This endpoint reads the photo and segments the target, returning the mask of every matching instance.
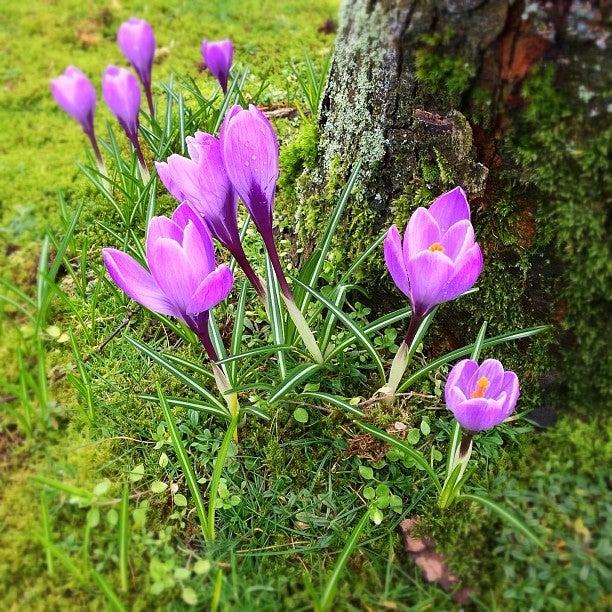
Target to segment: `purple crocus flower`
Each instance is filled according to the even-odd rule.
[[[210,340],[208,329],[208,311],[227,297],[233,287],[233,274],[226,264],[216,267],[213,243],[208,230],[198,215],[186,204],[181,204],[170,218],[161,216],[152,218],[148,227],[146,243],[146,258],[148,271],[128,254],[113,248],[103,249],[103,259],[110,277],[123,292],[143,306],[158,313],[182,319],[199,337],[213,362],[218,359]]]
[[[109,64],[104,73],[102,84],[103,97],[106,103],[118,120],[121,126],[132,143],[137,153],[141,168],[146,169],[146,165],[138,137],[139,121],[139,114],[141,98],[140,90],[136,78],[129,70]]]
[[[291,296],[291,292],[281,268],[273,237],[272,220],[276,183],[279,173],[279,150],[277,137],[271,124],[262,112],[251,104],[246,111],[236,104],[227,113],[220,131],[220,139],[224,164],[228,177],[236,191],[244,202],[266,246],[285,297]]]
[[[166,162],[155,162],[158,174],[169,192],[180,202],[186,202],[201,215],[212,235],[231,253],[243,270],[264,302],[267,302],[266,293],[262,282],[247,260],[240,238],[237,220],[237,212],[238,196],[227,175],[223,162],[219,140],[210,134],[198,132],[193,137],[187,137],[187,146],[191,159],[174,154],[169,157]]]
[[[94,126],[94,116],[96,104],[96,92],[94,87],[87,77],[78,67],[68,66],[63,74],[51,80],[51,92],[59,106],[79,123],[91,142],[99,166],[103,168],[103,160],[95,137]]]
[[[452,300],[471,288],[475,283],[483,267],[482,253],[479,245],[474,241],[474,232],[470,219],[470,209],[465,193],[459,186],[438,197],[428,209],[420,207],[412,215],[407,226],[403,241],[395,224],[390,228],[384,243],[384,252],[386,264],[396,285],[411,300],[414,316],[422,318],[438,304]]]
[[[117,35],[117,42],[122,52],[137,73],[145,91],[151,116],[155,115],[151,89],[151,75],[156,46],[156,42],[153,29],[147,21],[133,17],[120,25]]]
[[[228,110],[220,131],[220,141],[224,165],[230,181],[238,194],[244,202],[263,240],[287,309],[306,347],[316,361],[322,363],[323,357],[314,336],[296,303],[282,268],[274,240],[272,225],[272,216],[277,178],[279,174],[279,149],[277,137],[271,124],[262,112],[251,104],[247,111],[236,105]]]
[[[204,39],[201,46],[201,51],[205,67],[208,69],[219,82],[224,94],[227,93],[228,78],[232,64],[233,56],[233,43],[228,39],[220,41],[209,41]]]
[[[465,359],[456,364],[452,369],[448,377],[445,388],[445,398],[446,404],[462,427],[469,432],[475,432],[491,428],[503,422],[514,411],[519,395],[519,383],[517,375],[511,371],[504,371],[502,364],[496,359],[487,359],[479,366],[475,360]]]

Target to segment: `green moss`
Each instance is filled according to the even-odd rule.
[[[460,100],[462,95],[468,88],[475,73],[473,64],[464,57],[450,52],[446,48],[455,36],[451,29],[444,34],[427,34],[422,37],[423,46],[415,51],[415,73],[418,81],[426,94],[438,96],[445,95],[450,106],[456,106]]]

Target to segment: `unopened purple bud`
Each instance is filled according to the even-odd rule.
[[[395,224],[390,228],[384,243],[384,252],[386,264],[396,285],[411,301],[414,314],[419,317],[426,315],[434,306],[454,299],[471,288],[482,271],[483,261],[481,249],[474,239],[474,232],[470,219],[470,208],[464,191],[459,186],[437,198],[428,209],[418,207],[409,220],[403,240]]]
[[[224,93],[227,93],[227,85],[233,58],[233,43],[228,39],[220,41],[209,41],[205,39],[202,43],[201,49],[204,65],[219,82]]]
[[[87,77],[78,67],[68,66],[63,74],[51,80],[51,88],[52,94],[59,106],[79,123],[87,134],[92,133],[96,101],[96,92],[94,87]]]
[[[151,93],[151,80],[152,68],[155,54],[156,42],[153,29],[147,21],[133,17],[120,25],[117,35],[118,44],[122,52],[134,68],[144,87],[151,113],[153,114],[152,98]]]
[[[471,359],[465,359],[456,364],[449,374],[445,388],[445,401],[448,409],[452,411],[459,424],[470,433],[491,428],[501,423],[511,415],[514,410],[520,394],[518,376],[513,371],[504,371],[502,364],[494,359],[487,359],[479,366],[477,362]]]
[[[103,77],[102,87],[104,100],[130,138],[135,137],[138,131],[139,123],[138,115],[140,108],[141,95],[137,80],[129,70],[111,65],[106,68]]]
[[[229,110],[220,133],[221,144],[225,167],[230,180],[247,207],[259,231],[265,239],[272,237],[272,215],[276,184],[279,173],[279,154],[278,141],[272,125],[262,112],[251,104],[247,111],[236,106]]]

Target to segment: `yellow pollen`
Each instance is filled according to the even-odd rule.
[[[483,376],[477,382],[477,387],[471,394],[471,398],[482,398],[484,395],[486,389],[490,386],[490,382],[487,378]]]
[[[427,249],[432,252],[438,251],[444,253],[445,249],[444,246],[437,242],[435,242]]]

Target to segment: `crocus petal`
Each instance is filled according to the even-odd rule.
[[[237,112],[226,124],[222,140],[224,164],[230,180],[247,207],[259,229],[271,225],[271,216],[274,199],[275,186],[279,171],[278,152],[278,143],[273,129],[265,116],[253,106],[248,109]]]
[[[478,363],[471,359],[464,359],[457,363],[451,370],[448,376],[445,387],[445,399],[447,406],[456,404],[451,397],[451,391],[456,388],[460,390],[463,397],[462,402],[469,394],[468,385],[473,376],[478,369]]]
[[[198,191],[197,174],[197,166],[193,161],[177,154],[173,154],[164,162],[156,162],[156,167],[160,178],[168,190],[179,202],[190,201],[197,196]]]
[[[93,127],[93,119],[96,103],[96,94],[95,89],[84,73],[79,69],[73,66],[68,66],[63,74],[51,80],[51,89],[53,96],[60,107],[82,125],[83,129],[87,132],[91,131]]]
[[[220,141],[212,135],[199,132],[188,144],[190,154],[193,159],[197,159],[197,174],[199,178],[199,185],[197,197],[191,198],[190,203],[203,217],[212,234],[225,246],[231,249],[238,246],[240,242],[237,220],[237,209],[238,197],[227,175],[222,155]]]
[[[153,277],[163,292],[181,313],[185,313],[186,309],[197,286],[197,281],[191,273],[191,263],[187,258],[181,245],[172,239],[166,238],[159,238],[153,243],[147,256],[148,263]]]
[[[411,215],[405,232],[403,249],[406,261],[420,252],[428,249],[432,244],[440,242],[441,234],[437,222],[431,214],[424,208],[420,207]]]
[[[117,35],[117,42],[122,52],[137,72],[142,81],[146,83],[150,82],[153,62],[155,53],[156,43],[153,29],[149,23],[144,20],[133,17],[120,25]]]
[[[149,272],[128,254],[113,248],[104,248],[102,254],[104,263],[111,278],[118,287],[131,298],[145,307],[157,313],[179,317],[180,313],[162,291]]]
[[[484,398],[475,398],[469,399],[451,409],[455,417],[462,427],[469,431],[479,431],[491,428],[501,423],[505,418],[502,402]]]
[[[511,415],[515,408],[520,394],[520,388],[517,375],[511,371],[504,372],[502,388],[506,395],[504,403],[504,419]]]
[[[233,46],[229,38],[221,41],[213,41],[203,40],[201,48],[203,60],[206,67],[219,82],[224,92],[227,90],[227,84],[233,58]]]
[[[445,255],[438,251],[423,251],[407,261],[407,270],[414,310],[418,315],[424,315],[434,306],[442,302],[445,288],[454,271],[453,262]]]
[[[190,270],[196,284],[211,273],[215,268],[215,260],[214,247],[210,235],[203,225],[195,226],[197,225],[190,220],[185,227],[183,238],[183,249],[186,257],[191,264]]]
[[[484,392],[484,397],[489,398],[496,398],[502,390],[503,384],[504,370],[502,365],[497,359],[486,359],[480,366],[473,376],[469,383],[470,387],[468,390],[470,393],[476,389],[477,381],[484,377],[489,381],[489,385]]]
[[[223,151],[223,146],[224,136],[228,125],[231,120],[239,113],[244,110],[240,105],[236,104],[227,110],[224,116],[223,121],[219,130],[219,139],[221,143],[221,148]]]
[[[408,297],[410,297],[410,287],[402,250],[401,238],[397,226],[393,225],[388,231],[384,243],[384,254],[386,265],[392,278],[399,289]]]
[[[113,112],[128,134],[129,138],[136,138],[138,130],[138,116],[141,98],[140,89],[137,81],[133,74],[128,70],[111,65],[106,68],[104,73],[102,87],[104,100],[112,112]]]
[[[440,242],[444,249],[445,254],[454,261],[461,257],[466,250],[474,245],[474,230],[469,220],[463,220],[452,225],[446,233],[441,237]]]
[[[231,270],[226,264],[222,264],[202,281],[194,293],[188,305],[187,310],[188,314],[197,314],[204,311],[209,310],[222,301],[228,296],[232,289],[234,280]]]
[[[152,245],[160,238],[168,238],[173,240],[180,244],[182,243],[183,235],[182,229],[175,221],[163,216],[156,216],[151,219],[147,228],[146,245],[147,259],[150,255]]]
[[[461,187],[457,187],[452,190],[445,193],[436,198],[429,208],[429,212],[436,220],[442,233],[445,233],[452,225],[461,220],[465,219],[470,220],[470,210],[467,198],[465,193]]]
[[[461,295],[473,287],[482,271],[483,265],[483,261],[482,252],[479,245],[475,242],[455,263],[454,272],[444,292],[444,301],[452,300]]]

